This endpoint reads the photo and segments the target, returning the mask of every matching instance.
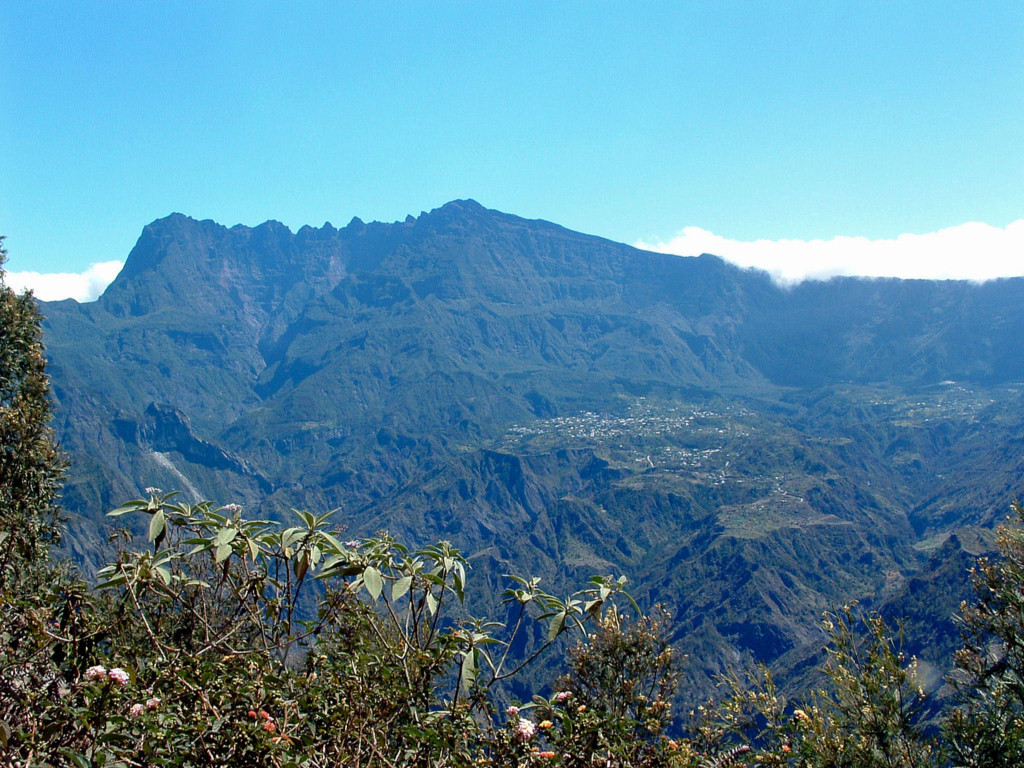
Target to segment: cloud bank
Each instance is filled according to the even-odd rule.
[[[871,240],[863,237],[837,237],[827,240],[799,240],[795,239],[744,241],[731,240],[698,227],[687,227],[667,243],[638,241],[634,246],[647,250],[689,256],[712,253],[742,267],[752,267],[766,271],[780,284],[793,284],[810,279],[825,279],[836,276],[895,277],[901,278],[985,280],[1024,275],[1024,218],[1003,228],[972,222],[924,234],[904,234],[892,239]]]
[[[18,293],[28,289],[33,290],[35,298],[46,301],[53,301],[72,298],[80,302],[89,302],[95,300],[115,278],[124,265],[124,261],[108,261],[93,264],[82,273],[42,273],[29,271],[15,272],[7,272],[4,276],[4,282]]]

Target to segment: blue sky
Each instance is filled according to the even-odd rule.
[[[231,225],[277,219],[292,227],[363,220],[398,220],[457,198],[472,197],[486,206],[626,242],[686,249],[686,228],[728,243],[831,240],[839,236],[861,243],[951,230],[980,221],[1003,237],[1002,272],[1024,274],[1024,242],[998,233],[1024,217],[1024,2],[599,2],[337,2],[331,3],[19,2],[0,0],[0,233],[7,234],[8,272],[81,273],[94,263],[124,260],[145,223],[174,211]]]

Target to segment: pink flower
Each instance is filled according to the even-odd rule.
[[[522,741],[528,741],[536,734],[536,726],[534,722],[525,718],[520,718],[513,729],[517,737]]]
[[[275,724],[270,720],[266,720],[262,725],[263,730],[269,733],[274,733],[276,729]]]
[[[157,708],[161,702],[161,699],[157,697],[153,697],[146,700],[145,706],[147,710],[152,710]]]
[[[511,717],[518,715],[520,709],[516,706],[509,706],[505,711],[507,715]]]
[[[88,680],[106,680],[108,674],[106,668],[100,665],[96,665],[87,669],[85,673],[85,678]]]
[[[129,716],[132,718],[136,718],[140,716],[146,710],[146,706],[141,703],[135,703],[130,707],[129,712]]]
[[[558,702],[562,702],[572,697],[572,691],[561,691],[556,693],[554,699]]]
[[[126,687],[130,681],[129,673],[120,668],[114,668],[109,671],[108,676],[110,680],[120,687]]]

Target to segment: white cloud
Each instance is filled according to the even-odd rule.
[[[95,300],[117,276],[124,264],[124,261],[108,261],[93,264],[82,273],[43,273],[27,271],[19,272],[7,272],[4,277],[4,282],[18,293],[28,289],[33,290],[35,297],[46,302],[73,298],[80,302],[87,302]]]
[[[808,279],[825,279],[835,276],[898,277],[903,278],[987,280],[996,278],[1024,275],[1024,218],[1003,228],[972,222],[924,234],[903,234],[893,239],[870,240],[863,237],[837,237],[827,240],[797,240],[793,239],[745,241],[731,240],[698,227],[686,227],[668,243],[637,241],[636,248],[688,256],[711,253],[743,267],[754,267],[768,272],[778,283],[791,284]]]

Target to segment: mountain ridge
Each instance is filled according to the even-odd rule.
[[[95,303],[43,303],[59,436],[74,460],[64,501],[71,514],[71,549],[88,568],[99,563],[103,511],[153,485],[243,505],[254,514],[277,516],[292,508],[333,509],[356,536],[384,527],[414,544],[447,537],[476,557],[484,585],[499,590],[501,573],[529,570],[555,585],[599,571],[628,571],[644,604],[670,601],[684,652],[702,655],[691,674],[693,692],[706,692],[722,658],[788,663],[812,645],[820,610],[853,599],[880,606],[945,567],[932,556],[954,541],[944,563],[985,538],[1015,487],[1017,435],[1024,426],[1024,364],[1018,358],[1024,278],[977,286],[962,282],[835,280],[780,289],[765,273],[741,269],[712,256],[682,257],[655,253],[492,210],[466,199],[390,224],[352,220],[346,227],[225,226],[176,213],[147,225],[119,277]]]

